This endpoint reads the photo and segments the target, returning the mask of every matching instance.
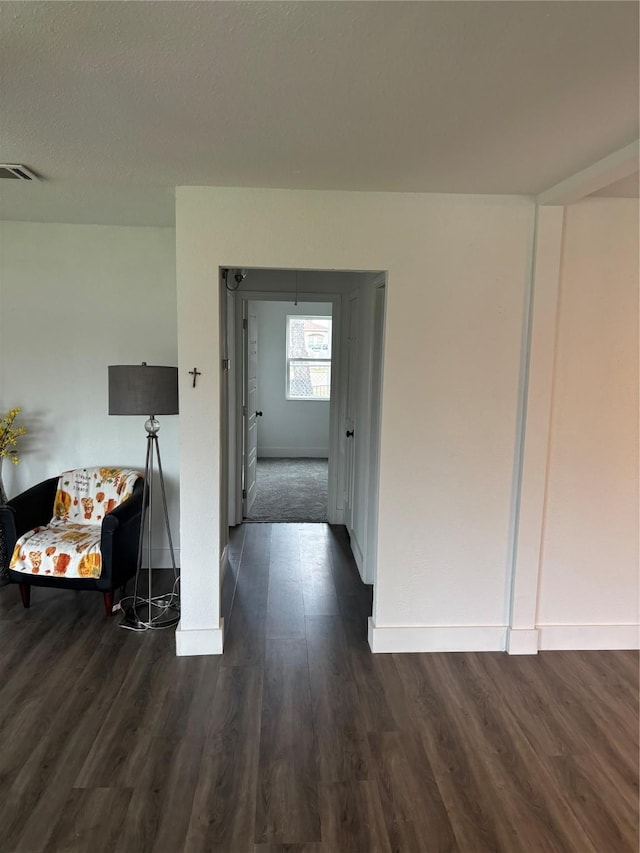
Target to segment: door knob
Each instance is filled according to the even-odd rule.
[[[353,437],[354,435],[354,431],[352,430],[347,430],[346,433],[346,437]]]
[[[263,416],[263,412],[261,411],[256,411],[255,413],[256,417],[261,417]]]

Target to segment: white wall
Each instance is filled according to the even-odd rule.
[[[541,648],[612,647],[637,642],[639,614],[638,561],[638,209],[636,200],[592,198],[566,208],[565,214],[547,480],[540,573],[538,617]]]
[[[286,315],[313,315],[332,316],[332,303],[299,302],[296,307],[292,302],[264,301],[251,302],[256,312],[258,328],[258,409],[264,412],[258,423],[258,457],[329,457],[329,427],[330,401],[315,400],[311,401],[287,400],[285,395],[286,357]]]
[[[22,407],[21,421],[29,431],[20,444],[22,460],[17,467],[4,465],[5,485],[10,496],[33,484],[70,468],[103,464],[128,466],[144,470],[146,444],[143,418],[111,417],[107,415],[108,402],[107,365],[123,363],[177,364],[175,274],[175,232],[168,228],[119,227],[5,222],[0,223],[0,295],[0,404],[3,410],[17,405]],[[160,442],[175,545],[179,545],[179,498],[178,417],[161,418]],[[155,539],[162,549],[155,556],[167,564],[163,541]]]
[[[179,359],[181,364],[219,364],[219,306],[214,271],[224,266],[388,271],[380,462],[378,565],[371,639],[374,649],[504,648],[508,605],[507,580],[510,569],[509,538],[523,308],[531,247],[533,203],[523,198],[294,191],[184,187],[176,189]],[[182,507],[182,619],[177,638],[179,654],[220,649],[218,554],[212,554],[199,532],[207,528],[216,542],[220,520],[219,458],[220,434],[211,435],[211,425],[219,423],[220,373],[216,370],[203,376],[196,393],[181,392]]]

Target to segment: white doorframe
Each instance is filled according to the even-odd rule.
[[[242,420],[243,426],[242,467],[242,512],[244,518],[249,515],[254,501],[257,483],[257,450],[258,418],[262,413],[257,411],[257,402],[258,384],[257,379],[258,357],[258,341],[257,318],[255,311],[255,304],[247,300],[242,300],[243,312],[243,383]]]
[[[377,576],[377,547],[379,487],[381,413],[383,368],[386,288],[386,275],[383,274],[376,284],[372,319],[373,329],[371,359],[370,423],[369,448],[369,463],[367,468],[369,501],[367,509],[366,547],[366,567],[365,582],[375,585]]]
[[[375,290],[366,297],[367,312],[362,332],[368,342],[362,355],[363,363],[358,372],[359,396],[362,409],[359,436],[366,451],[360,465],[359,495],[364,502],[364,515],[356,539],[352,538],[351,549],[364,582],[375,584],[377,568],[379,489],[379,449],[381,422],[382,377],[384,354],[385,302],[387,273],[381,272],[365,286]],[[242,460],[243,340],[242,327],[243,305],[251,301],[292,302],[294,297],[292,291],[242,290],[230,292],[229,319],[232,326],[227,345],[230,351],[228,410],[221,415],[227,418],[228,432],[227,450],[229,478],[220,497],[229,507],[229,527],[243,522],[242,499]],[[346,410],[346,369],[345,312],[351,289],[342,292],[324,293],[310,292],[298,293],[297,302],[331,302],[333,325],[332,384],[330,415],[328,520],[331,524],[345,524],[346,446],[345,426]]]
[[[358,400],[360,390],[359,331],[360,289],[357,288],[346,294],[344,318],[344,335],[345,381],[343,390],[344,398],[344,416],[342,423],[345,439],[344,468],[345,472],[344,487],[344,522],[352,539],[352,548],[361,573],[363,569],[364,556],[353,535],[354,523],[354,505],[356,468],[360,425],[357,420]]]

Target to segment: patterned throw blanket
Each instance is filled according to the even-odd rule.
[[[142,475],[134,470],[118,468],[83,468],[64,472],[59,479],[53,507],[53,518],[47,526],[34,528],[18,538],[10,564],[12,570],[33,574],[49,575],[76,578],[99,578],[102,570],[102,560],[100,548],[102,518],[131,496],[135,482]]]

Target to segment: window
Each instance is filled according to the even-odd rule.
[[[292,400],[330,400],[332,319],[327,316],[300,316],[286,315],[286,398]]]

